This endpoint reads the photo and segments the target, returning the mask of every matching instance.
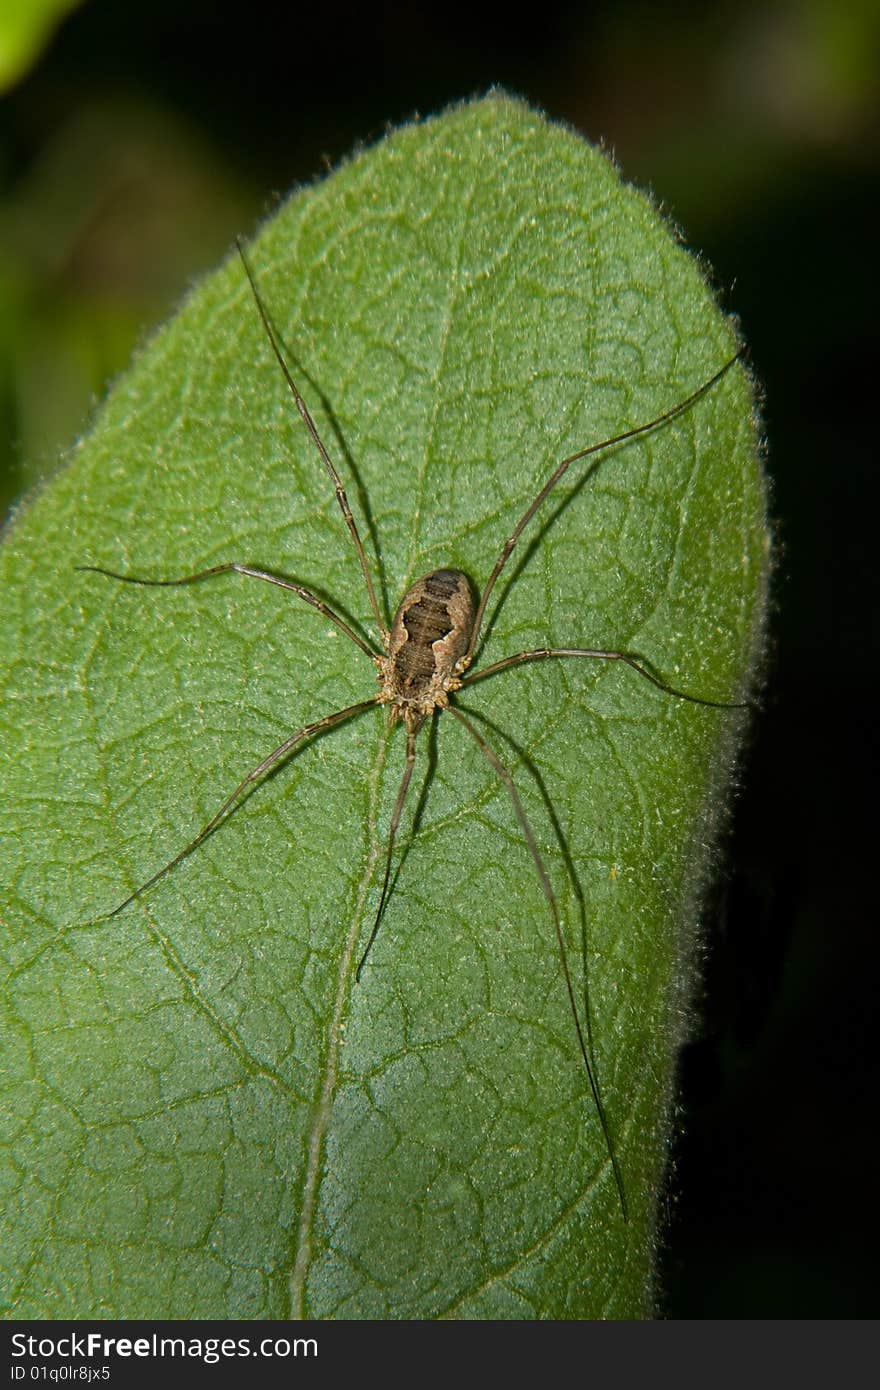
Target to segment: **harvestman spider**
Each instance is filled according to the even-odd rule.
[[[523,531],[573,463],[652,431],[686,411],[717,384],[742,354],[742,349],[686,398],[651,420],[563,458],[527,508],[502,546],[476,608],[469,579],[459,570],[440,568],[417,580],[403,597],[389,632],[385,626],[361,538],[341,480],[287,364],[280,338],[265,306],[240,242],[236,243],[262,324],[300,415],[334,487],[337,501],[356,552],[384,652],[378,653],[329,606],[304,586],[267,571],[229,561],[176,579],[148,579],[89,564],[77,568],[128,583],[149,586],[187,585],[230,572],[263,580],[294,593],[336,625],[378,668],[379,693],[297,729],[246,775],[198,834],[173,858],[99,920],[110,920],[165,876],[203,842],[235,806],[244,791],[288,757],[301,743],[379,704],[387,705],[389,726],[402,721],[406,731],[405,765],[391,817],[379,906],[354,979],[359,980],[388,900],[395,841],[414,768],[417,735],[426,721],[445,709],[464,727],[505,786],[529,850],[553,924],[561,966],[580,1051],[616,1183],[622,1214],[627,1220],[627,1205],[623,1182],[588,1045],[589,1020],[582,1026],[566,952],[559,908],[537,841],[510,773],[488,741],[449,697],[475,682],[521,664],[553,658],[585,658],[622,662],[669,696],[720,710],[745,706],[704,698],[672,687],[657,676],[643,657],[630,651],[575,648],[541,648],[512,654],[466,676],[476,652],[489,598]]]

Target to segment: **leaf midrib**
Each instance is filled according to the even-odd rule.
[[[392,739],[387,735],[379,738],[368,783],[369,808],[366,820],[366,830],[369,837],[358,889],[337,971],[332,1011],[327,1032],[327,1043],[317,1096],[307,1131],[306,1161],[301,1188],[300,1213],[292,1255],[292,1266],[289,1281],[289,1317],[299,1320],[307,1318],[306,1283],[311,1265],[315,1227],[325,1148],[339,1076],[339,1052],[342,1045],[341,1027],[353,980],[355,955],[367,898],[383,849],[382,841],[377,832],[381,782]]]

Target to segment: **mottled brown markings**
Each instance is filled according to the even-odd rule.
[[[488,600],[524,529],[573,463],[655,429],[689,409],[725,375],[742,354],[738,353],[687,397],[653,419],[576,452],[561,461],[528,506],[499,551],[476,610],[470,580],[459,569],[439,568],[417,580],[406,592],[389,631],[384,625],[362,541],[343,486],[296,384],[240,243],[238,248],[263,327],[299,413],[332,482],[339,507],[356,552],[383,650],[377,653],[329,605],[295,581],[233,561],[175,579],[148,579],[92,565],[78,567],[123,582],[152,586],[188,585],[231,571],[285,588],[330,620],[377,665],[379,694],[307,724],[283,741],[240,781],[212,818],[180,852],[98,921],[115,916],[188,857],[232,811],[245,791],[296,752],[301,744],[376,705],[387,705],[389,724],[404,723],[406,731],[405,765],[391,816],[379,904],[354,977],[359,980],[388,900],[394,847],[415,764],[417,736],[425,721],[446,708],[466,730],[506,788],[547,903],[580,1052],[611,1165],[623,1219],[628,1219],[625,1189],[588,1044],[588,1019],[582,1024],[566,952],[562,922],[552,884],[534,834],[510,772],[487,739],[450,700],[459,689],[518,665],[551,658],[583,658],[622,662],[670,696],[718,709],[743,708],[742,704],[710,699],[671,687],[639,653],[589,648],[543,648],[511,654],[483,669],[466,674],[476,653]]]
[[[440,568],[418,580],[405,595],[394,618],[386,657],[377,658],[382,689],[380,699],[389,705],[389,722],[402,720],[415,731],[435,709],[448,707],[448,695],[461,687],[460,675],[467,665],[466,657],[473,629],[474,605],[470,582],[461,571]]]

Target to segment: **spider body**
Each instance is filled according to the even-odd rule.
[[[448,708],[448,695],[461,687],[460,677],[469,663],[468,653],[473,631],[475,610],[470,582],[460,570],[436,569],[417,581],[406,593],[397,610],[387,644],[387,656],[376,658],[379,673],[380,701],[388,704],[389,723],[403,722],[414,734],[435,710]]]

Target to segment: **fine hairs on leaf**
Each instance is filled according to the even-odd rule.
[[[743,356],[694,267],[643,200],[588,145],[496,95],[398,133],[291,203],[194,296],[119,386],[74,464],[24,518],[8,546],[12,619],[32,620],[47,574],[76,571],[81,619],[59,645],[51,603],[40,613],[31,684],[16,666],[18,712],[64,677],[66,757],[26,717],[15,729],[30,762],[16,801],[23,825],[38,807],[79,806],[53,839],[40,879],[12,845],[10,911],[23,925],[8,1001],[31,1041],[14,1066],[83,1122],[39,1121],[70,1173],[52,1219],[65,1272],[23,1263],[12,1308],[54,1316],[91,1316],[96,1297],[75,1273],[83,1210],[101,1233],[101,1306],[117,1316],[510,1317],[637,1316],[651,1311],[651,1262],[675,1062],[698,904],[760,641],[767,552],[763,494]],[[95,910],[71,926],[69,907],[87,884]],[[87,496],[99,521],[85,520],[71,499]]]

